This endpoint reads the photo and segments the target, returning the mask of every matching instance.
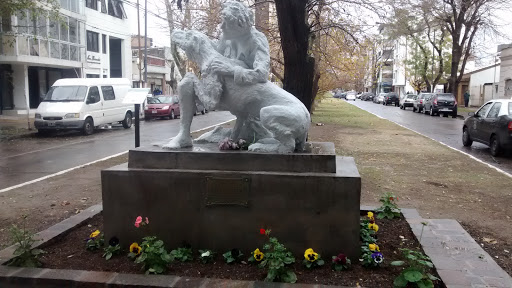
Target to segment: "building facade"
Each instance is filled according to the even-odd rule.
[[[499,98],[505,98],[512,99],[512,44],[507,44],[509,45],[504,45],[498,48],[500,54],[499,57],[501,61],[501,64],[499,68],[500,72],[498,79],[499,79],[498,88],[497,94]]]
[[[124,34],[129,28],[121,1],[113,0],[60,0],[60,20],[51,19],[48,15],[31,15],[27,12],[9,16],[5,16],[1,19],[0,42],[0,114],[11,116],[20,116],[34,113],[39,104],[55,81],[62,78],[101,77],[131,77],[131,61],[129,36]],[[100,47],[106,49],[101,52]],[[99,37],[94,37],[95,32]]]
[[[153,42],[151,38],[147,38],[148,43],[147,52],[147,86],[153,94],[171,95],[176,91],[172,91],[171,82],[171,76],[174,75],[174,79],[178,80],[180,78],[177,70],[174,66],[170,47],[151,47]],[[140,55],[140,59],[138,45],[139,41],[138,36],[132,36],[132,87],[142,87],[144,80],[144,52],[145,54],[144,43],[145,37],[141,36],[140,42],[141,46]],[[139,73],[139,64],[140,66],[140,76]]]

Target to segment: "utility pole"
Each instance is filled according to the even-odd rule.
[[[142,77],[141,64],[142,66],[141,60],[142,62],[141,55],[141,41],[140,36],[141,38],[140,29],[140,7],[139,0],[137,0],[137,13],[138,31],[138,61],[139,79],[139,88],[142,88]]]
[[[434,28],[433,36],[434,42],[433,40],[432,49],[432,62],[431,75],[432,73],[431,82],[432,80],[431,89],[431,93],[432,93],[436,92],[433,90],[435,89],[434,84],[434,56],[435,34],[435,30]]]
[[[143,88],[147,88],[147,43],[148,39],[147,32],[147,9],[148,11],[147,4],[147,0],[145,0],[145,42],[144,61],[144,77],[145,87]]]

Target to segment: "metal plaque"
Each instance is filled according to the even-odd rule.
[[[206,177],[207,188],[206,193],[206,206],[225,205],[229,205],[248,206],[248,201],[250,185],[250,178],[224,178]]]

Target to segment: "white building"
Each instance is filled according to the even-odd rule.
[[[469,75],[469,88],[470,98],[469,105],[478,107],[482,105],[486,102],[493,99],[500,98],[498,94],[498,79],[500,79],[500,64],[496,64],[482,68],[481,68],[465,74],[465,75]],[[463,94],[466,91],[462,91]]]
[[[498,77],[499,81],[497,94],[499,98],[508,98],[512,99],[512,44],[504,45],[497,48],[500,52],[500,56],[501,64],[499,68],[500,73]]]
[[[403,36],[395,40],[393,52],[394,52],[393,61],[393,78],[392,85],[394,88],[394,90],[398,95],[400,97],[408,92],[415,93],[415,89],[410,85],[409,81],[407,81],[406,72],[407,67],[406,62],[408,58],[408,54],[409,44],[408,38]]]
[[[34,17],[28,15],[18,14],[3,18],[0,26],[0,114],[14,116],[33,114],[46,93],[56,80],[63,78],[98,77],[131,77],[131,62],[130,35],[125,32],[129,30],[121,0],[60,0],[61,7],[60,12],[63,22],[50,19],[45,15]]]

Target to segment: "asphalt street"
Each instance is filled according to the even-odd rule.
[[[406,110],[402,110],[394,106],[385,106],[381,104],[376,104],[370,101],[363,101],[357,100],[355,101],[349,101],[349,103],[367,111],[401,125],[444,144],[473,156],[486,163],[512,174],[512,153],[502,156],[496,158],[491,156],[488,146],[474,142],[471,147],[464,147],[462,144],[462,129],[464,121],[458,118],[454,119],[450,117],[434,116],[412,112],[412,108],[406,108]]]
[[[59,133],[45,137],[34,135],[30,139],[22,141],[17,146],[10,143],[0,142],[0,190],[9,187],[49,175],[113,155],[124,152],[135,147],[135,128],[125,129],[120,125],[109,128],[96,130],[92,136],[83,136],[78,132],[71,132]],[[163,120],[141,121],[140,130],[140,146],[152,145],[164,142],[177,135],[180,121],[176,120]],[[228,112],[219,112],[213,111],[203,115],[199,115],[193,118],[192,131],[198,130],[236,118]],[[38,141],[43,143],[37,145]]]

